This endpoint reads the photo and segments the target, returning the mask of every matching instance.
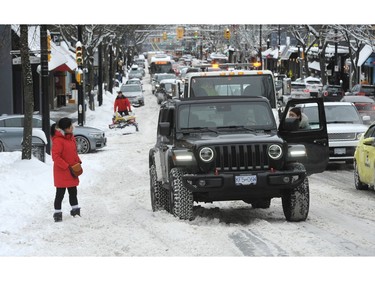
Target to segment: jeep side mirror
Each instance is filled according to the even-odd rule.
[[[160,122],[158,126],[159,126],[159,131],[162,136],[169,136],[170,134],[170,122]]]

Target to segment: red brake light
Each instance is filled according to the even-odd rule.
[[[365,96],[365,92],[358,92],[358,94],[356,95]]]
[[[326,91],[322,94],[325,96],[328,96],[328,91]]]

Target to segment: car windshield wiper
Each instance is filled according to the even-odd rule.
[[[190,130],[197,131],[208,131],[213,132],[217,134],[219,133],[215,130],[211,128],[207,127],[190,127],[188,128],[181,128],[181,130],[185,130],[190,131]]]
[[[221,126],[216,128],[221,129],[243,129],[249,131],[255,132],[256,130],[253,129],[248,127],[249,126],[240,125],[236,126],[232,125],[230,126]]]

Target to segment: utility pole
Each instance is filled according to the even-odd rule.
[[[41,57],[41,89],[42,103],[41,107],[42,115],[42,128],[46,136],[47,140],[46,153],[50,154],[51,143],[50,138],[50,119],[49,96],[49,83],[48,63],[48,59],[49,53],[48,55],[47,38],[47,25],[40,25],[40,35]]]
[[[85,112],[84,103],[84,96],[82,83],[82,79],[78,79],[81,80],[77,83],[78,97],[78,124],[79,126],[83,126],[84,124],[84,110]],[[81,42],[82,44],[82,25],[78,25],[78,37],[77,35],[78,42]],[[82,69],[83,67],[83,60],[80,66],[77,63],[77,71],[78,75],[82,75],[83,71]],[[82,59],[83,57],[83,53],[82,54]],[[82,50],[83,51],[83,47]]]
[[[98,47],[98,103],[100,107],[103,103],[103,88],[102,86],[103,82],[102,57],[102,43],[100,43]]]
[[[109,87],[108,89],[111,93],[112,95],[113,83],[113,68],[112,63],[113,65],[112,56],[113,51],[112,46],[112,42],[110,42],[108,46],[109,50]]]

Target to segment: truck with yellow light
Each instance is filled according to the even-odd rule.
[[[277,93],[275,88],[274,77],[272,72],[268,70],[226,70],[220,69],[217,71],[188,73],[185,79],[183,98],[185,99],[196,98],[211,98],[234,97],[254,97],[261,96],[266,97],[269,101],[275,117],[276,122],[278,123],[279,117],[277,97]],[[231,64],[226,64],[227,66],[231,66]],[[205,67],[205,65],[200,66]]]

